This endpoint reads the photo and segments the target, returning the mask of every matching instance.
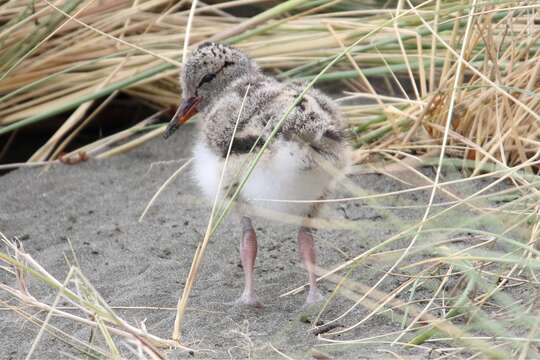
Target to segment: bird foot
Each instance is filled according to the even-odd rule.
[[[249,294],[245,294],[244,292],[238,299],[231,303],[229,304],[234,305],[238,305],[254,307],[259,309],[263,308],[263,306],[257,299],[255,295]]]
[[[319,289],[317,288],[310,288],[305,302],[305,306],[309,306],[321,302],[324,298]]]

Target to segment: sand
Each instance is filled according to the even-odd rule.
[[[201,201],[197,190],[188,173],[181,174],[161,195],[140,224],[138,219],[147,203],[162,183],[189,157],[193,128],[187,126],[170,141],[154,140],[128,154],[101,161],[91,160],[74,166],[56,165],[45,171],[40,168],[16,170],[0,178],[0,229],[8,238],[18,237],[31,255],[59,280],[63,280],[69,268],[63,255],[70,253],[69,240],[72,244],[83,272],[111,307],[146,307],[116,310],[125,320],[136,326],[144,321],[149,332],[165,338],[170,336],[174,319],[174,308],[188,272],[195,249],[206,228],[210,206]],[[296,227],[268,221],[257,221],[260,249],[256,267],[258,293],[263,310],[229,305],[240,293],[244,282],[238,254],[239,227],[228,219],[210,243],[201,272],[191,296],[183,330],[183,342],[197,350],[193,355],[177,350],[164,350],[163,354],[173,359],[195,358],[204,359],[282,358],[269,344],[294,359],[312,359],[320,351],[345,359],[391,359],[390,350],[406,358],[429,358],[429,350],[413,350],[377,344],[334,348],[318,346],[325,343],[312,333],[308,319],[313,320],[312,309],[302,308],[305,293],[283,297],[279,295],[304,283],[306,276],[296,253]],[[331,268],[373,246],[405,226],[419,220],[424,209],[386,210],[368,205],[364,200],[326,206],[323,216],[328,219],[353,221],[365,229],[361,233],[344,230],[321,230],[316,234],[321,267]],[[10,311],[0,310],[0,359],[19,359],[25,357],[39,329]],[[380,174],[349,176],[350,182],[367,192],[378,193],[405,188],[405,184]],[[352,339],[400,330],[400,323],[384,316],[377,316],[353,331],[335,339]],[[59,354],[83,355],[46,333],[39,343],[33,359],[57,359]],[[371,286],[380,278],[383,268],[368,262],[354,272],[353,277]],[[56,317],[52,323],[83,341],[88,341],[90,329]],[[403,204],[406,200],[425,205],[428,195],[427,191],[378,200],[379,205]],[[57,293],[35,281],[30,281],[30,292],[42,301],[52,302]],[[338,316],[352,304],[349,300],[340,297],[323,316],[323,320]],[[367,314],[367,309],[360,307],[344,318],[342,324],[347,325]],[[403,279],[390,278],[381,285],[381,290],[393,290]],[[2,272],[0,280],[13,286],[13,278]],[[331,282],[323,282],[322,287],[326,294],[334,287]],[[0,300],[9,300],[8,294],[0,290]],[[126,357],[133,357],[125,346],[120,346]]]

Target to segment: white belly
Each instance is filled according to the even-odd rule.
[[[302,149],[295,143],[281,141],[283,142],[274,145],[275,152],[265,154],[260,160],[240,194],[240,199],[255,209],[260,208],[301,216],[306,215],[313,204],[307,203],[297,203],[285,202],[289,200],[318,200],[328,187],[332,179],[331,175],[327,173],[321,168],[316,166],[306,170],[306,150]],[[194,148],[194,177],[206,197],[212,202],[215,198],[224,164],[224,159],[214,154],[203,141],[198,141]],[[247,156],[230,156],[223,185],[239,182],[246,171],[250,160],[253,158],[253,153],[246,162]],[[265,201],[261,199],[284,201]],[[234,177],[238,173],[242,176]]]

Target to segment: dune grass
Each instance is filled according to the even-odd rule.
[[[488,0],[484,1],[298,1],[235,1],[214,4],[164,1],[99,1],[31,2],[16,0],[0,6],[0,136],[45,121],[58,114],[70,113],[55,134],[28,161],[28,166],[56,162],[63,149],[121,92],[155,107],[156,114],[133,127],[73,150],[70,157],[83,151],[91,157],[104,158],[125,152],[161,134],[164,127],[155,124],[157,117],[179,103],[180,93],[176,78],[187,47],[208,39],[233,44],[249,53],[263,68],[283,79],[307,79],[306,89],[323,81],[341,92],[338,100],[349,125],[351,142],[355,146],[353,171],[372,171],[393,177],[407,185],[407,190],[391,193],[368,194],[347,178],[338,185],[352,196],[327,202],[364,201],[384,216],[393,235],[330,269],[318,268],[320,279],[336,285],[317,316],[329,324],[348,324],[319,335],[318,352],[338,354],[370,343],[429,349],[442,358],[534,358],[540,356],[537,351],[539,316],[536,305],[540,219],[540,93],[540,5],[535,1]],[[119,357],[118,341],[135,343],[141,358],[163,358],[161,347],[180,346],[183,315],[208,241],[233,205],[235,199],[267,145],[254,155],[229,203],[215,204],[206,234],[199,245],[179,307],[172,340],[158,338],[116,316],[82,274],[74,261],[65,282],[55,279],[14,242],[2,235],[6,251],[0,253],[1,269],[16,280],[16,286],[1,284],[1,289],[22,303],[94,328],[102,341],[98,345],[63,335],[44,318],[35,317],[11,305],[3,304],[49,333],[64,338],[73,348],[91,358]],[[424,200],[402,206],[421,209],[421,216],[412,223],[403,223],[382,200],[395,199],[406,192],[422,195]],[[388,317],[396,326],[396,331],[342,340],[348,334],[379,317]],[[30,274],[59,294],[52,304],[33,298],[24,278]],[[362,235],[363,229],[354,220],[332,221],[317,218],[313,226],[324,229],[345,229]],[[354,274],[373,257],[380,259],[377,279],[368,285]],[[327,319],[325,313],[342,297],[352,304],[335,319]],[[56,308],[59,298],[68,299],[78,311],[70,312]],[[243,9],[257,9],[258,15],[247,19],[237,14]],[[433,166],[436,174],[430,178],[419,168]],[[473,182],[489,178],[489,183],[473,190]],[[361,319],[354,315],[357,308],[366,309]],[[298,288],[284,290],[284,296],[303,290]],[[332,172],[332,164],[320,164]]]

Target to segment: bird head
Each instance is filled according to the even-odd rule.
[[[164,135],[166,139],[181,125],[198,112],[202,112],[217,99],[224,95],[225,88],[238,78],[259,71],[257,65],[243,53],[239,50],[222,44],[208,42],[202,44],[189,55],[182,69],[180,76],[180,82],[183,93],[182,103],[169,123]]]

